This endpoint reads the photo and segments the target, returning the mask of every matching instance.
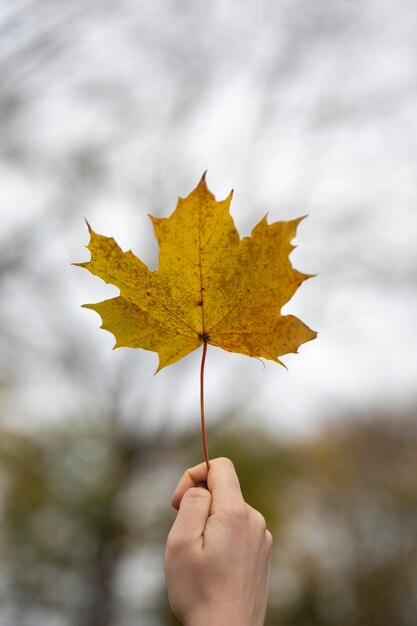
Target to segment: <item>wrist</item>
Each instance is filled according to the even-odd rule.
[[[252,622],[248,621],[242,621],[240,617],[236,615],[233,616],[216,613],[208,613],[200,618],[193,618],[189,620],[183,622],[183,626],[254,626]]]
[[[183,626],[260,626],[257,621],[256,623],[249,617],[243,614],[239,602],[233,606],[228,606],[220,605],[213,608],[201,608],[193,613],[190,617],[183,622]]]

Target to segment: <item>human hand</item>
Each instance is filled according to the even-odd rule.
[[[172,505],[179,510],[168,537],[165,558],[165,572],[169,599],[172,610],[185,626],[263,626],[267,599],[267,587],[272,537],[266,526],[263,516],[244,501],[233,463],[228,458],[218,458],[211,461],[209,473],[204,463],[187,470],[180,480],[173,494]],[[197,485],[208,483],[208,490]]]

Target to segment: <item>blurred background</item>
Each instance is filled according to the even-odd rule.
[[[319,275],[303,285],[285,309],[319,332],[319,338],[284,359],[288,369],[214,349],[208,350],[206,400],[210,453],[234,459],[246,499],[263,513],[275,538],[267,626],[415,626],[417,611],[417,335],[415,324],[417,309],[417,163],[417,8],[414,0],[319,0],[313,3],[302,0],[118,0],[0,0],[0,626],[159,626],[177,623],[167,607],[163,577],[164,541],[175,514],[169,507],[170,494],[184,468],[201,460],[198,399],[199,351],[154,376],[157,354],[127,349],[112,351],[114,336],[99,329],[99,317],[79,305],[112,297],[118,291],[69,263],[88,259],[86,217],[96,232],[112,237],[155,269],[158,252],[148,215],[168,216],[180,196],[188,196],[206,169],[208,186],[219,200],[235,189],[231,212],[241,235],[247,235],[267,211],[271,222],[309,214],[299,227],[292,263],[298,270]]]

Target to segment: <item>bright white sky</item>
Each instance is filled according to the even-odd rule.
[[[169,216],[179,195],[187,196],[207,168],[209,187],[219,199],[235,189],[232,212],[241,234],[247,234],[267,210],[271,221],[310,214],[300,227],[292,259],[296,268],[319,276],[303,285],[286,309],[320,332],[317,340],[302,347],[299,355],[284,358],[289,370],[211,348],[207,363],[207,412],[209,422],[231,409],[256,417],[279,435],[312,431],[324,416],[338,419],[350,411],[365,412],[376,407],[403,407],[415,400],[417,375],[416,290],[417,181],[416,10],[415,0],[364,0],[359,4],[345,0],[310,3],[305,0],[224,1],[82,2],[37,1],[4,3],[0,11],[2,45],[0,75],[3,81],[0,168],[1,190],[1,241],[4,249],[17,252],[23,232],[23,266],[3,281],[3,298],[0,371],[5,383],[3,393],[6,421],[23,424],[70,414],[80,417],[109,402],[109,387],[124,392],[118,407],[124,420],[134,422],[142,414],[151,427],[185,426],[198,420],[198,374],[200,354],[195,353],[153,377],[157,362],[156,354],[122,349],[112,353],[113,336],[100,330],[96,314],[80,309],[80,304],[111,297],[116,291],[68,263],[89,258],[83,248],[88,239],[82,216],[86,216],[97,232],[114,236],[118,243],[155,267],[157,251],[147,213]],[[79,365],[66,365],[71,353]]]

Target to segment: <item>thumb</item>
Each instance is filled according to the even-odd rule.
[[[187,490],[182,497],[178,513],[170,534],[175,536],[176,538],[192,542],[197,541],[201,541],[210,510],[211,502],[211,494],[207,489],[199,487],[192,487]]]

